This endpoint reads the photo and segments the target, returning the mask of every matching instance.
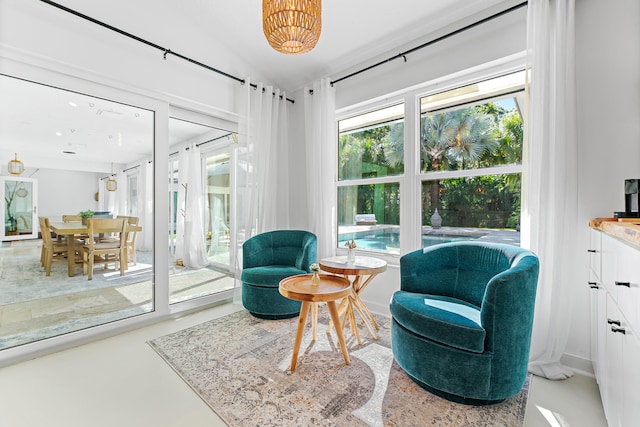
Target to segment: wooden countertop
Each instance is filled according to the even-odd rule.
[[[596,229],[635,245],[640,246],[640,218],[624,218],[622,222],[617,218],[596,218],[589,221],[589,226],[594,229]]]

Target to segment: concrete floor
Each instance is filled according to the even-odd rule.
[[[214,427],[225,425],[215,414],[146,343],[148,340],[192,326],[243,309],[240,305],[228,303],[98,341],[0,369],[0,427],[32,427],[37,426],[59,427],[145,426],[162,427],[183,426],[196,427],[201,426]],[[531,385],[524,427],[602,427],[606,425],[597,386],[593,378],[577,375],[565,381],[551,381],[534,377]]]

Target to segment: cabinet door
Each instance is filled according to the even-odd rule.
[[[605,396],[603,396],[603,406],[609,427],[622,427],[623,394],[623,390],[622,385],[624,380],[622,348],[624,335],[619,332],[614,332],[615,329],[623,327],[624,322],[620,313],[613,299],[608,295],[606,299],[607,325],[608,330],[605,336],[606,360],[604,367],[606,380],[606,386]]]
[[[606,314],[606,292],[604,288],[600,286],[591,289],[590,296],[591,322],[591,357],[594,373],[600,389],[602,400],[606,400],[606,378],[604,366],[606,365],[606,336],[608,329]]]
[[[621,243],[614,238],[605,234],[601,236],[602,241],[601,252],[601,279],[602,283],[610,294],[613,296],[614,300],[617,300],[617,288],[614,283],[617,275],[618,261],[618,253]]]
[[[9,176],[5,177],[0,177],[0,192],[2,192],[2,201],[3,205],[2,214],[2,227],[0,227],[0,240],[4,241],[26,239],[38,238],[37,201],[37,180],[28,178],[24,178]]]
[[[590,270],[595,277],[595,281],[600,281],[601,277],[601,243],[602,233],[596,230],[590,229],[590,242],[588,250],[589,254],[589,264]]]
[[[623,355],[624,376],[623,387],[623,393],[624,395],[622,420],[625,427],[637,426],[640,421],[640,342],[637,335],[631,331],[627,331],[624,338]]]
[[[622,242],[617,242],[619,246],[618,266],[614,284],[617,289],[617,305],[629,323],[632,330],[636,333],[640,332],[640,250],[630,246]]]

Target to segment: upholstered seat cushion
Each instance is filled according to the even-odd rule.
[[[256,286],[275,288],[278,288],[280,281],[289,276],[303,274],[307,274],[307,271],[298,269],[294,267],[285,265],[270,265],[243,269],[241,277],[242,282],[248,284]]]
[[[472,304],[455,298],[450,297],[401,291],[397,291],[393,296],[390,307],[391,314],[398,323],[408,330],[418,335],[449,346],[477,353],[483,353],[486,333],[481,324],[480,309]]]

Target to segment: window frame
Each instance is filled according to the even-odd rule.
[[[416,233],[422,226],[421,186],[423,181],[461,177],[468,177],[503,174],[524,173],[523,165],[525,161],[527,139],[526,134],[526,122],[523,144],[522,164],[516,165],[500,165],[486,168],[449,171],[435,171],[421,172],[419,147],[421,106],[421,98],[433,95],[513,73],[528,70],[525,53],[521,53],[417,85],[409,88],[336,110],[335,116],[336,130],[340,121],[404,102],[404,174],[384,177],[338,180],[338,158],[332,159],[335,163],[336,189],[345,186],[390,183],[398,183],[400,194],[400,254],[395,254],[357,249],[357,253],[384,259],[391,265],[397,266],[402,255],[422,248],[421,233]],[[524,119],[527,113],[527,82],[523,88],[525,100],[521,113]],[[338,241],[337,208],[338,201],[336,198],[335,231],[336,241]],[[450,105],[471,105],[475,102],[485,104],[488,100],[471,101]],[[336,254],[344,256],[347,252],[345,248],[335,247]],[[339,132],[337,132],[335,143],[339,144]],[[498,98],[504,95],[499,94],[494,97]]]

